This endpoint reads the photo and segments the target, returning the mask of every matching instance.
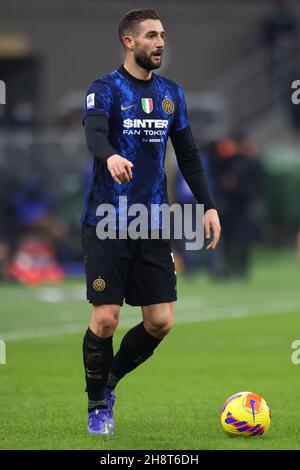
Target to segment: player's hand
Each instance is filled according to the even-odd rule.
[[[128,159],[124,158],[117,154],[115,154],[107,159],[107,166],[110,173],[112,177],[117,184],[120,184],[131,181],[133,179],[132,170],[133,164]]]
[[[207,210],[204,216],[204,224],[205,236],[208,240],[211,236],[211,232],[213,235],[213,240],[208,244],[207,249],[215,249],[219,241],[221,230],[221,228],[217,210],[213,209],[208,209],[210,210]]]

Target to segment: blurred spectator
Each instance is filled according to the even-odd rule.
[[[0,280],[5,280],[9,277],[7,268],[10,256],[11,250],[13,246],[13,220],[12,220],[8,197],[9,191],[9,185],[7,181],[3,172],[0,172],[0,198],[1,202],[0,207]]]
[[[40,182],[37,178],[32,177],[14,185],[11,189],[10,206],[14,216],[14,232],[17,237],[16,248],[8,267],[8,271],[11,277],[19,282],[30,284],[37,284],[43,282],[59,282],[63,277],[63,271],[56,260],[55,251],[58,245],[68,238],[68,227],[53,211],[51,202]]]
[[[250,262],[250,252],[254,236],[254,229],[261,226],[261,212],[260,203],[262,191],[263,171],[254,145],[244,134],[238,133],[233,140],[228,139],[221,141],[216,145],[213,157],[213,164],[217,186],[217,201],[221,211],[222,227],[222,243],[224,255],[224,261],[223,272],[216,273],[219,277],[243,279],[248,277]]]
[[[52,206],[52,202],[43,187],[39,179],[33,177],[16,184],[11,195],[11,203],[15,219],[16,229],[25,232],[34,233],[45,236],[53,240],[62,240],[68,236],[68,227],[55,213]]]
[[[22,238],[21,238],[18,249],[8,266],[8,272],[14,280],[27,285],[37,285],[43,283],[56,283],[62,281],[64,278],[64,272],[62,268],[58,263],[56,259],[53,245],[48,241],[36,236],[27,236]]]
[[[8,243],[4,240],[0,240],[0,281],[2,280],[6,280],[9,278],[8,267],[10,253],[10,249]]]

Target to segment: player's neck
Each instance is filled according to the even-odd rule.
[[[127,60],[125,60],[124,65],[124,67],[129,74],[136,78],[140,80],[150,80],[152,76],[152,71],[145,70],[145,69],[139,66],[136,62],[132,62]]]

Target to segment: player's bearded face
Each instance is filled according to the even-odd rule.
[[[162,57],[164,45],[164,38],[165,32],[161,23],[159,20],[152,20],[150,19],[140,23],[138,33],[134,39],[134,58],[137,64],[144,69],[149,71],[160,67],[162,62]]]
[[[143,48],[139,45],[136,45],[136,47],[134,53],[134,58],[137,64],[141,67],[146,70],[152,70],[156,69],[160,67],[162,62],[162,56],[163,52],[162,49],[156,49],[149,51],[148,50]]]

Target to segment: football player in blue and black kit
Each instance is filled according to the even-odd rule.
[[[93,434],[108,435],[114,431],[113,408],[115,398],[114,390],[120,379],[148,359],[172,327],[174,306],[176,299],[176,277],[169,239],[155,239],[110,237],[102,240],[97,237],[96,227],[101,217],[97,208],[104,204],[111,204],[118,212],[120,196],[126,196],[128,207],[137,203],[143,204],[150,209],[151,204],[168,203],[164,164],[167,140],[171,138],[181,172],[198,202],[205,205],[204,225],[207,238],[213,237],[207,248],[214,249],[218,243],[220,232],[219,219],[215,204],[209,193],[198,150],[193,138],[187,117],[185,100],[182,88],[174,82],[152,72],[160,67],[164,48],[164,30],[157,12],[151,9],[139,9],[128,12],[119,22],[119,36],[125,51],[125,64],[111,73],[95,80],[88,88],[85,105],[84,125],[87,145],[94,158],[93,180],[86,202],[82,217],[82,241],[87,284],[87,298],[93,307],[91,321],[83,342],[83,354],[88,402],[88,431]],[[116,354],[113,353],[113,336],[118,324],[120,308],[125,300],[128,305],[141,306],[143,321],[126,333]]]

